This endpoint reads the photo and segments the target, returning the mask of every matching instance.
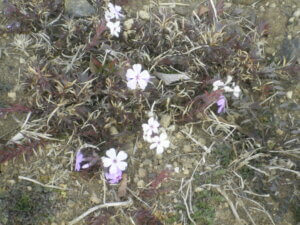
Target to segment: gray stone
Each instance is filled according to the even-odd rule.
[[[171,116],[166,114],[162,115],[161,118],[160,123],[162,127],[167,128],[168,128],[171,122]]]
[[[76,17],[83,17],[92,16],[94,13],[95,15],[95,9],[89,4],[87,0],[65,0],[65,12],[71,16]]]

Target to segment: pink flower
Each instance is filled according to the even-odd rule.
[[[117,154],[116,155],[116,150],[113,148],[112,148],[106,151],[106,156],[108,157],[102,157],[103,166],[105,167],[109,167],[109,174],[117,174],[118,172],[118,170],[124,171],[125,170],[127,166],[127,162],[122,161],[125,160],[127,157],[127,153],[123,152],[125,151],[121,151]]]
[[[126,74],[127,82],[127,87],[131,89],[137,89],[137,87],[138,87],[143,90],[145,89],[150,79],[150,76],[148,71],[146,70],[142,71],[142,67],[141,64],[134,64],[133,67],[133,69],[128,69]]]
[[[111,184],[115,184],[119,183],[122,178],[122,171],[118,169],[117,168],[117,172],[112,174],[110,173],[105,173],[105,177],[108,181]]]

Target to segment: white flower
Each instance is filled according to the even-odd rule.
[[[232,88],[228,86],[225,86],[223,87],[225,92],[233,92],[233,89]]]
[[[160,126],[159,122],[152,117],[150,119],[149,117],[148,124],[144,124],[142,125],[144,133],[145,134],[153,135],[151,134],[156,133],[158,133],[158,127]]]
[[[233,77],[229,75],[228,74],[227,79],[224,85],[226,85],[230,83],[231,83],[231,82],[233,78]]]
[[[223,81],[219,80],[215,81],[213,84],[213,91],[215,91],[219,89],[223,89],[226,92],[232,92],[234,97],[239,97],[241,91],[240,87],[233,82],[232,85],[232,87],[228,86],[227,85],[231,83],[232,79],[233,79],[232,76],[228,75],[227,78],[226,82],[224,83]]]
[[[121,32],[120,21],[115,21],[117,22],[107,22],[106,26],[107,24],[107,26],[110,30],[111,35],[118,37],[119,37],[119,33]]]
[[[118,20],[122,17],[124,17],[123,13],[122,15],[121,12],[121,7],[117,5],[114,6],[111,2],[110,4],[109,2],[108,7],[109,10],[105,12],[105,17],[107,22],[108,22],[112,19],[114,19],[114,18]]]
[[[168,139],[167,134],[163,132],[164,133],[162,133],[158,136],[153,137],[152,140],[153,143],[150,145],[150,149],[152,149],[156,148],[156,153],[159,154],[163,153],[164,149],[164,148],[168,148],[170,144],[170,141]]]
[[[150,76],[147,70],[145,70],[141,72],[142,68],[141,64],[134,64],[133,67],[133,69],[128,69],[126,74],[127,82],[127,87],[131,89],[135,89],[137,88],[137,84],[143,91],[145,89],[149,81],[150,77]]]
[[[223,87],[224,86],[224,82],[220,81],[222,80],[218,80],[214,82],[213,85],[213,91],[215,91],[219,89],[219,87]]]
[[[237,84],[235,87],[234,85],[233,91],[233,95],[238,98],[240,94],[241,90],[239,86]]]
[[[111,20],[116,16],[110,11],[105,11],[105,18],[107,23],[110,22],[111,22]]]
[[[225,85],[229,85],[227,84],[231,83],[232,79],[233,79],[232,76],[228,75],[227,78],[226,82],[224,83],[223,81],[219,80],[215,81],[213,84],[213,91],[215,91],[219,89],[220,88],[224,89],[226,93],[227,92],[231,92],[233,91],[231,87],[230,89],[230,87]]]
[[[109,156],[107,157],[102,157],[103,166],[106,167],[110,167],[109,169],[109,173],[111,174],[115,174],[119,171],[118,170],[124,171],[125,170],[127,166],[127,162],[123,162],[127,157],[127,153],[123,152],[125,151],[121,151],[117,154],[116,155],[116,150],[113,148],[110,149],[106,151],[106,156]]]

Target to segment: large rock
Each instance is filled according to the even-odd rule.
[[[91,6],[87,0],[65,0],[65,12],[69,15],[73,17],[86,17],[91,16],[95,13],[95,9]]]

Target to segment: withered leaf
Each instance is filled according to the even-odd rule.
[[[163,80],[166,85],[169,85],[175,82],[186,80],[190,80],[189,76],[188,76],[184,73],[178,74],[180,73],[176,74],[170,74],[157,72],[153,74],[159,78],[159,79]]]
[[[198,9],[198,15],[200,16],[208,12],[209,10],[209,8],[205,6],[203,6],[201,5]]]
[[[90,58],[89,66],[91,73],[95,74],[100,72],[102,68],[102,64],[101,63],[96,57],[92,56]]]

